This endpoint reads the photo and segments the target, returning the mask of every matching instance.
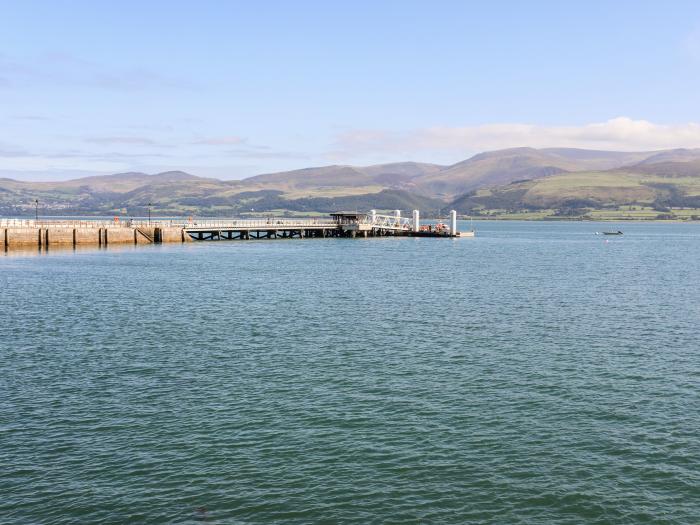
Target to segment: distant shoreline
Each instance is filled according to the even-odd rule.
[[[475,217],[469,218],[459,217],[458,220],[465,221],[471,220],[475,221],[497,221],[501,222],[510,221],[539,222],[618,222],[632,222],[649,223],[653,222],[664,223],[691,223],[700,224],[700,220],[685,219],[681,218],[665,219],[660,219],[652,218],[648,219],[636,218],[596,218],[592,219],[588,218],[584,219],[574,218],[530,218],[508,217]],[[436,219],[427,219],[431,221]]]
[[[512,215],[487,216],[478,216],[458,215],[458,221],[500,221],[549,222],[639,222],[648,223],[652,222],[667,223],[693,223],[700,224],[700,219],[693,219],[681,217],[662,219],[654,217],[647,218],[635,217],[555,217],[551,216],[535,217],[520,217]],[[232,216],[223,215],[219,216],[197,215],[187,216],[169,215],[157,216],[153,215],[152,221],[165,220],[181,221],[192,218],[195,222],[205,220],[245,219],[249,216]],[[113,221],[115,216],[111,215],[44,215],[39,217],[39,220],[72,220],[95,221]],[[278,215],[270,214],[270,216],[281,219],[286,218],[316,218],[330,214],[319,212],[312,212],[308,215],[291,214],[287,215]],[[21,220],[34,220],[34,216],[0,215],[0,219]],[[444,216],[423,216],[421,220],[429,222],[442,221],[446,220]],[[147,217],[117,215],[121,221],[134,220],[147,220]]]

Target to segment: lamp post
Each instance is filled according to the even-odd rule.
[[[152,204],[149,200],[148,207],[148,223],[150,226],[151,222],[151,208]]]
[[[35,199],[35,222],[38,222],[38,207],[39,203],[38,199]]]

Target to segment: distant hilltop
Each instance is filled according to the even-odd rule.
[[[453,207],[463,214],[490,216],[538,214],[543,217],[586,216],[601,210],[645,212],[645,218],[700,217],[700,149],[678,149],[644,152],[623,152],[557,148],[534,149],[525,147],[486,152],[449,166],[414,162],[402,162],[359,167],[335,165],[260,175],[241,180],[229,181],[200,177],[180,171],[171,171],[152,175],[136,172],[83,178],[58,182],[25,182],[0,178],[0,215],[26,215],[34,212],[35,200],[39,200],[43,215],[143,215],[151,202],[154,213],[161,215],[229,216],[250,213],[305,214],[357,209],[420,209],[429,214],[438,214]]]

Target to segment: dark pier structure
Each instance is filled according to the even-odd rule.
[[[423,237],[450,237],[473,236],[473,232],[458,232],[456,228],[456,212],[452,211],[450,225],[441,223],[421,226],[419,212],[415,209],[411,218],[401,216],[400,210],[396,210],[393,215],[382,215],[373,210],[368,213],[348,212],[340,212],[331,214],[329,219],[283,219],[279,218],[201,221],[194,222],[183,225],[184,230],[193,240],[233,240],[344,237],[406,236]]]

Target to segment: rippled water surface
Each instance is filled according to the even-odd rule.
[[[684,224],[482,223],[476,239],[323,239],[203,243],[0,255],[0,363],[0,524],[55,523],[553,523],[700,523],[700,225]],[[605,239],[592,232],[620,227],[625,236]]]

